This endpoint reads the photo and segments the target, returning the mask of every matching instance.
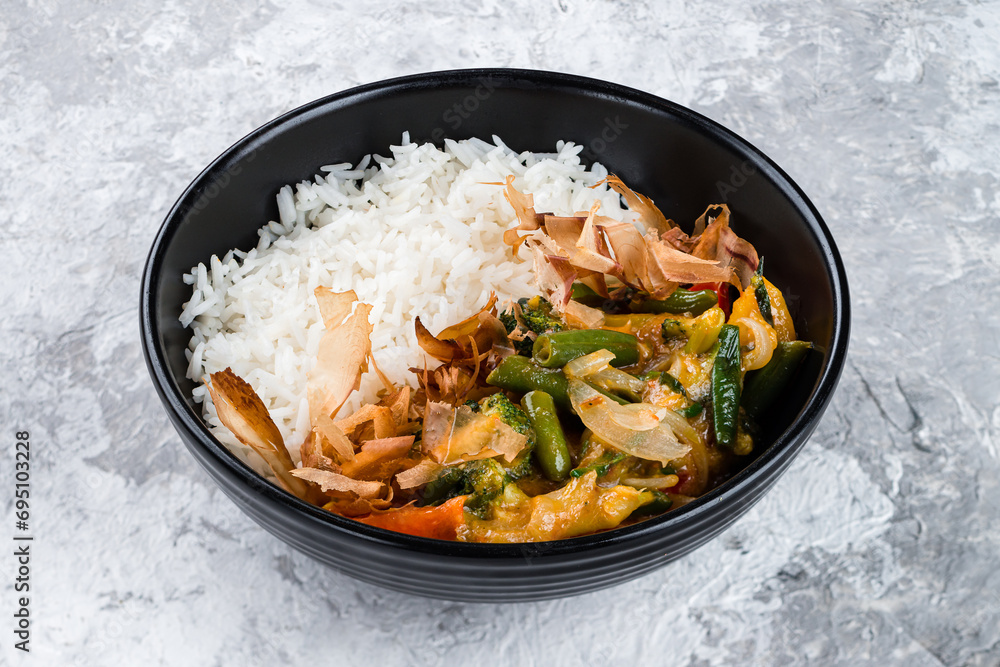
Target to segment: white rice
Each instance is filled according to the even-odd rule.
[[[578,157],[583,147],[559,141],[552,154],[515,153],[494,136],[494,145],[478,139],[445,142],[443,151],[432,144],[413,144],[405,132],[400,146],[390,146],[392,157],[368,156],[355,168],[346,163],[324,166],[313,181],[282,187],[277,196],[279,219],[260,228],[258,246],[246,253],[237,249],[194,268],[183,278],[194,290],[179,319],[194,332],[188,349],[188,377],[200,383],[207,375],[229,367],[256,389],[277,425],[294,460],[310,428],[305,386],[324,330],[313,291],[319,285],[338,291],[354,289],[360,300],[373,305],[372,349],[377,364],[393,382],[415,384],[409,367],[423,367],[426,359],[415,339],[412,320],[417,316],[434,333],[480,309],[494,290],[502,302],[537,293],[529,255],[514,260],[501,235],[517,221],[498,184],[514,173],[516,189],[533,194],[536,210],[565,215],[587,210],[599,198],[603,214],[622,220],[628,214],[617,195],[605,186],[589,189],[608,174],[600,163],[587,170]],[[193,392],[217,438],[263,473],[266,467],[219,422],[205,387],[200,384]],[[339,414],[347,415],[365,402],[374,402],[381,385],[371,372]]]

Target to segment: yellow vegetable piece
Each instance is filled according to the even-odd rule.
[[[468,541],[485,542],[515,542],[542,541],[567,538],[616,527],[647,499],[639,489],[621,485],[608,488],[599,487],[596,483],[596,472],[592,471],[579,478],[573,478],[563,487],[550,493],[533,497],[521,503],[519,514],[524,524],[514,527],[519,521],[508,515],[494,520],[467,519],[468,530],[463,537]]]
[[[782,292],[764,277],[764,283],[767,290],[771,306],[771,312],[775,330],[779,341],[784,342],[788,342],[797,340],[793,322],[789,312]]]
[[[733,304],[729,324],[737,325],[740,329],[741,363],[743,372],[763,368],[770,360],[778,341],[778,336],[774,328],[767,324],[760,312],[753,286],[745,288],[742,294]],[[774,306],[772,302],[772,316],[774,311]],[[784,310],[784,301],[781,306]]]

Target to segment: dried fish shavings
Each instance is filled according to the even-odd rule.
[[[730,268],[734,273],[737,280],[719,281],[713,282],[730,282],[742,291],[750,282],[751,278],[759,263],[759,258],[754,246],[734,233],[729,226],[730,211],[726,204],[709,206],[696,223],[696,230],[708,220],[711,212],[718,212],[699,235],[697,244],[691,252],[692,256],[718,262],[720,266]]]
[[[366,480],[376,480],[387,482],[399,471],[405,467],[405,461],[412,449],[415,439],[414,435],[408,435],[370,440],[363,443],[354,461],[341,467],[341,473],[355,479]]]
[[[385,487],[384,483],[377,481],[366,481],[354,479],[345,475],[331,471],[312,468],[299,468],[291,471],[296,478],[316,484],[324,492],[338,491],[356,494],[359,498],[370,499],[378,497]]]
[[[594,186],[594,187],[605,183],[625,199],[626,204],[630,210],[638,214],[640,223],[648,230],[661,234],[675,226],[655,205],[651,199],[630,189],[620,178],[614,175],[610,175]]]
[[[424,423],[422,446],[425,453],[437,462],[446,465],[458,462],[502,456],[509,463],[527,446],[527,437],[514,431],[511,427],[490,416],[475,412],[468,405],[461,405],[456,408],[444,403],[428,403]]]
[[[230,367],[222,371],[213,373],[208,387],[220,421],[244,444],[252,448],[268,465],[284,489],[301,498],[308,497],[308,487],[290,473],[296,468],[287,450],[280,432],[268,412],[263,402],[250,385],[236,375]]]
[[[325,313],[331,315],[331,319],[325,321],[326,330],[321,338],[316,364],[309,374],[307,393],[311,422],[315,422],[320,415],[334,416],[352,392],[358,388],[371,348],[370,337],[374,327],[369,321],[372,305],[353,301],[356,305],[351,313],[340,323],[336,323],[336,317],[343,316],[347,310],[345,302],[354,292],[332,293],[322,288],[316,288],[317,298],[321,296],[327,304]]]

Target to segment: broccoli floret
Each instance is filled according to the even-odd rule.
[[[522,318],[527,327],[537,335],[551,331],[561,331],[563,327],[562,320],[552,313],[553,305],[541,296],[536,296],[529,299],[522,298],[518,302],[522,312]]]
[[[439,504],[451,498],[463,495],[468,496],[464,506],[481,518],[489,518],[491,502],[502,493],[508,480],[505,470],[493,459],[481,459],[451,467],[435,480],[427,484],[424,490],[424,502],[429,505]]]
[[[520,434],[528,436],[529,442],[533,443],[534,433],[529,416],[502,393],[495,393],[485,398],[481,403],[481,413],[488,416],[495,416]]]
[[[474,400],[470,399],[465,402],[464,405],[470,408],[472,412],[476,413],[480,412],[480,406],[478,402]]]
[[[512,308],[500,314],[498,318],[505,328],[508,335],[512,333],[518,325]],[[531,357],[533,345],[533,341],[529,337],[518,341],[510,340],[517,354],[524,356]]]
[[[514,316],[512,307],[499,314],[498,318],[505,328],[506,331],[509,335],[517,326],[517,322]]]
[[[506,471],[493,459],[483,459],[466,464],[467,469],[464,493],[469,494],[464,506],[481,518],[488,518],[490,514],[491,504],[503,491],[508,481]]]
[[[511,463],[494,459],[482,459],[448,467],[445,472],[425,486],[423,493],[423,503],[430,505],[435,505],[457,496],[466,495],[465,507],[481,518],[489,518],[493,501],[501,495],[506,485],[527,475],[532,471],[531,455],[535,442],[535,434],[528,416],[504,395],[499,393],[484,399],[472,409],[488,416],[494,416],[517,432],[528,437],[526,446]]]
[[[524,298],[518,300],[518,305],[521,311],[521,321],[528,329],[536,334],[540,334],[552,331],[559,331],[563,329],[563,324],[560,318],[552,313],[552,304],[539,295],[530,299]],[[500,314],[499,319],[509,334],[517,328],[518,324],[512,308]],[[520,341],[512,341],[515,349],[519,355],[530,357],[534,340],[526,338]]]
[[[535,445],[535,433],[528,416],[523,410],[513,403],[503,393],[497,393],[485,398],[481,404],[482,413],[486,415],[495,416],[518,433],[527,437],[527,442],[525,447],[506,468],[508,478],[512,481],[522,478],[531,473],[531,455]]]

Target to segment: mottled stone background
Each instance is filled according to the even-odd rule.
[[[1000,7],[996,2],[740,2],[736,3],[555,1],[293,2],[4,2],[0,14],[0,185],[2,441],[0,472],[4,544],[13,534],[13,433],[28,428],[33,440],[33,651],[28,657],[12,648],[13,558],[1,554],[0,663],[13,665],[502,664],[739,665],[823,664],[996,665],[1000,662],[1000,347],[997,284],[1000,277]],[[742,134],[781,164],[814,200],[839,244],[850,276],[855,317],[849,364],[826,420],[773,492],[719,539],[681,561],[627,585],[574,599],[508,606],[454,604],[408,597],[356,582],[316,565],[259,529],[216,489],[181,446],[157,402],[141,358],[136,307],[140,271],[149,245],[171,203],[204,165],[247,132],[284,111],[349,86],[403,74],[470,66],[515,66],[580,73],[637,87],[685,104]]]

